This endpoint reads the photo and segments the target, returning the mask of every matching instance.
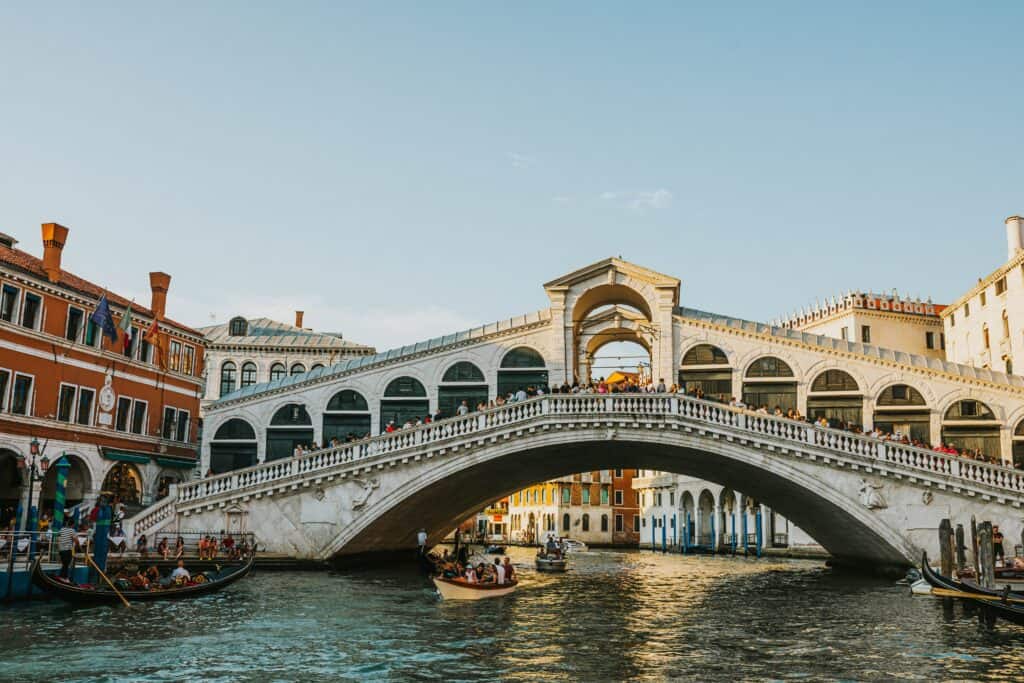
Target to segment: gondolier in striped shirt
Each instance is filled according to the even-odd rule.
[[[70,568],[72,557],[72,553],[75,543],[75,530],[73,524],[65,524],[58,534],[57,543],[61,561],[61,567],[60,576],[67,579],[70,578]]]

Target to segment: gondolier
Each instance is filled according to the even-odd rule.
[[[428,538],[425,528],[421,528],[417,535],[418,552],[420,557],[425,556],[426,552],[426,546]]]
[[[70,578],[70,569],[75,541],[75,531],[72,524],[67,524],[59,531],[57,542],[61,563],[60,577],[65,579]]]

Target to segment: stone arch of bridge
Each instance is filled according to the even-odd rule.
[[[532,438],[530,443],[496,442],[457,459],[441,462],[398,487],[386,491],[338,533],[325,549],[326,556],[343,557],[414,547],[416,531],[422,526],[429,530],[432,542],[437,542],[459,522],[491,502],[533,484],[577,472],[622,467],[670,472],[716,483],[762,502],[800,526],[835,556],[848,561],[881,564],[904,564],[916,551],[874,511],[864,506],[854,492],[780,458],[766,458],[764,452],[735,442],[709,441],[695,434],[656,432],[638,429],[621,431],[613,440],[596,433],[547,432]]]

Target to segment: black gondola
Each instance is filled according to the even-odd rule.
[[[148,601],[180,599],[200,596],[218,591],[246,576],[252,569],[256,554],[252,554],[244,563],[224,567],[212,578],[198,584],[149,591],[125,590],[119,592],[129,601]],[[106,586],[98,587],[83,587],[61,580],[45,573],[41,567],[41,558],[37,558],[32,569],[32,581],[40,589],[70,603],[91,605],[120,603],[120,597]]]
[[[1007,598],[1023,599],[1024,595],[1012,593],[1008,589],[1000,590],[987,589],[971,584],[967,584],[934,572],[928,562],[927,553],[923,553],[922,562],[922,575],[928,583],[937,588],[964,593],[963,599],[968,601],[979,607],[987,623],[991,627],[997,618],[1019,625],[1024,626],[1024,605],[1006,602]],[[988,598],[977,598],[969,597],[971,594],[989,596]]]

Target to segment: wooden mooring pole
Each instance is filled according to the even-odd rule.
[[[958,573],[962,573],[966,566],[965,530],[963,524],[957,524],[955,533],[956,549],[956,566]]]
[[[943,576],[951,576],[953,567],[953,534],[950,520],[948,518],[941,520],[939,528],[940,570]]]
[[[980,572],[978,578],[980,585],[986,588],[995,588],[994,565],[994,558],[992,534],[992,526],[991,522],[985,521],[980,524],[978,528],[978,538],[979,548],[978,557],[980,565]]]
[[[972,561],[976,580],[980,580],[980,564],[978,555],[979,551],[978,536],[978,529],[976,519],[972,514],[971,521],[971,532],[972,554]]]

